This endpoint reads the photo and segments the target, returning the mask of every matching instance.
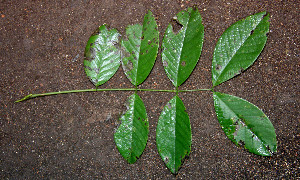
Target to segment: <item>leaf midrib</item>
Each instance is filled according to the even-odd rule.
[[[191,14],[188,12],[186,13],[189,13],[189,18],[185,26],[180,31],[177,35],[179,36],[179,33],[183,32],[183,42],[181,41],[182,43],[180,47],[180,54],[179,61],[176,68],[177,68],[176,77],[177,75],[176,80],[176,87],[180,86],[178,85],[179,77],[178,79],[180,63],[182,58],[182,51],[185,41],[186,33],[188,26],[188,25],[190,22],[191,16],[190,18]]]

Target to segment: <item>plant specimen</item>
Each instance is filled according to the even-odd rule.
[[[165,32],[161,47],[162,51],[162,63],[168,77],[174,86],[173,90],[142,89],[138,86],[145,81],[150,73],[157,57],[159,46],[159,33],[155,19],[151,11],[145,15],[142,25],[137,24],[128,26],[126,30],[126,35],[122,38],[116,29],[108,29],[106,25],[102,25],[92,34],[87,43],[85,50],[84,68],[87,75],[96,88],[92,89],[63,91],[39,94],[31,94],[16,102],[23,101],[35,97],[76,92],[101,91],[134,91],[125,104],[128,110],[120,117],[121,123],[114,135],[116,145],[120,153],[128,163],[134,163],[140,157],[146,146],[149,132],[149,124],[146,109],[142,100],[138,95],[138,91],[152,91],[171,92],[176,94],[164,107],[159,117],[156,132],[156,141],[158,152],[166,165],[173,174],[177,174],[186,156],[190,154],[192,140],[192,136],[190,120],[185,107],[178,94],[182,92],[207,91],[212,91],[216,114],[221,127],[229,139],[237,145],[242,145],[250,152],[263,156],[270,156],[276,151],[277,145],[275,130],[270,120],[259,108],[247,101],[238,97],[223,93],[214,91],[215,87],[241,73],[251,66],[260,54],[266,43],[269,30],[269,16],[264,12],[257,13],[233,24],[224,32],[217,42],[212,60],[212,87],[208,89],[179,90],[178,87],[187,80],[197,64],[200,57],[204,38],[204,28],[200,14],[197,8],[189,8],[180,12],[172,20],[181,27],[177,32],[170,22]],[[125,74],[135,88],[124,89],[99,89],[98,87],[109,80],[117,71],[121,63]]]

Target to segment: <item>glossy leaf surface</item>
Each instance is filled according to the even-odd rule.
[[[275,130],[272,124],[268,118],[259,108],[247,101],[238,97],[218,92],[214,92],[213,96],[215,107],[216,114],[220,124],[225,133],[236,145],[243,144],[246,149],[253,153],[264,156],[271,156],[275,151],[276,153],[277,145]]]
[[[92,82],[96,87],[106,82],[115,74],[119,67],[121,59],[120,52],[117,46],[119,42],[119,37],[120,35],[116,29],[108,30],[105,25],[102,25],[92,34],[88,41],[86,46],[84,55],[85,57],[84,62],[85,72]]]
[[[124,158],[130,163],[134,163],[140,156],[144,150],[147,142],[149,130],[149,125],[145,107],[143,102],[137,94],[134,94],[129,97],[126,105],[128,110],[121,116],[120,121],[121,119],[121,124],[117,130],[114,135],[115,142],[119,151]]]
[[[162,45],[162,59],[164,68],[168,77],[172,82],[175,87],[179,86],[189,77],[196,65],[199,59],[201,53],[203,42],[204,32],[204,28],[200,14],[197,8],[189,8],[185,11],[179,12],[173,21],[175,23],[173,27],[170,23],[165,33]],[[174,32],[176,26],[182,27],[178,32]]]
[[[183,103],[179,97],[175,96],[174,98],[170,100],[164,108],[159,118],[156,133],[156,140],[158,151],[161,157],[166,165],[172,173],[176,174],[182,163],[185,157],[190,154],[191,148],[191,137],[192,139],[191,131],[191,127],[189,117],[186,111],[185,112],[185,107]]]
[[[267,40],[267,36],[266,35],[269,31],[269,15],[265,16],[267,12],[262,12],[248,17],[235,23],[225,30],[225,31],[218,41],[214,51],[214,54],[212,64],[212,78],[213,86],[216,86],[226,81],[239,74],[245,70],[252,65],[259,55],[263,49]]]
[[[144,16],[144,21],[142,26],[138,24],[129,26],[127,27],[126,32],[127,40],[123,39],[122,42],[123,55],[122,64],[124,71],[127,77],[131,82],[132,84],[136,86],[142,83],[148,76],[152,69],[156,59],[158,50],[159,38],[159,34],[156,23],[155,19],[150,11]]]

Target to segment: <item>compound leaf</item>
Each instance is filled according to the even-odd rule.
[[[272,124],[268,118],[259,108],[247,101],[238,97],[218,92],[214,92],[213,95],[214,102],[216,114],[220,124],[225,133],[229,139],[233,141],[236,145],[243,144],[246,149],[255,154],[266,156],[271,156],[275,151],[276,153],[277,145],[275,130]]]
[[[180,86],[189,77],[196,65],[200,56],[202,48],[203,43],[204,31],[204,27],[202,24],[202,19],[199,12],[197,8],[189,8],[185,11],[182,11],[177,14],[173,21],[175,23],[174,28],[170,23],[165,33],[162,45],[162,59],[164,68],[168,77],[172,82],[175,87]],[[181,28],[179,32],[174,32],[176,26],[180,26]]]
[[[114,135],[114,139],[118,149],[121,155],[131,164],[135,162],[140,156],[144,150],[147,142],[149,130],[149,125],[145,107],[143,102],[137,94],[132,94],[128,99],[126,105],[128,110],[121,116],[120,121],[121,119],[121,124],[117,130]]]
[[[92,34],[87,43],[85,50],[84,57],[85,55],[84,63],[85,71],[87,75],[96,87],[105,83],[115,74],[118,69],[120,65],[121,58],[119,49],[117,46],[119,42],[119,37],[120,35],[116,29],[107,30],[106,25],[102,25]]]
[[[225,31],[218,41],[215,48],[214,53],[212,64],[212,78],[213,86],[216,86],[226,81],[239,74],[245,70],[254,63],[266,44],[267,38],[266,34],[269,32],[269,15],[265,16],[267,12],[261,12],[254,15],[248,17],[235,23],[225,30]]]
[[[191,132],[191,127],[189,117],[186,111],[185,112],[185,107],[183,103],[179,97],[175,96],[174,98],[170,100],[164,108],[159,118],[156,133],[156,140],[158,151],[161,157],[166,165],[174,175],[177,173],[185,157],[188,156],[191,150],[191,141],[192,137]]]
[[[128,26],[126,30],[127,40],[122,39],[122,46],[124,58],[122,60],[122,65],[125,73],[127,77],[131,82],[132,84],[136,86],[142,83],[148,76],[152,69],[156,59],[158,50],[159,38],[159,33],[155,19],[150,10],[144,17],[144,21],[142,26],[138,24]]]

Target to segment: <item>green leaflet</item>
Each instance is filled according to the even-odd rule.
[[[186,111],[184,104],[178,96],[176,96],[170,100],[164,108],[159,118],[157,126],[156,135],[156,140],[158,151],[161,157],[166,165],[170,170],[173,174],[177,174],[179,168],[180,168],[181,164],[186,156],[190,154],[191,148],[191,141],[192,137],[191,132],[191,127],[189,117]]]
[[[266,35],[269,31],[269,15],[265,16],[266,12],[261,12],[254,15],[248,17],[235,23],[228,28],[219,39],[215,48],[212,64],[212,78],[213,86],[216,86],[226,81],[239,74],[245,70],[252,65],[259,55],[263,49],[267,40],[267,36]]]
[[[171,24],[167,27],[164,37],[162,45],[162,59],[164,68],[168,77],[172,82],[175,87],[179,87],[189,77],[196,65],[200,56],[202,48],[203,43],[204,31],[204,27],[202,24],[202,19],[199,12],[197,8],[188,8],[187,11],[182,11],[178,13],[174,20],[175,21],[182,26],[181,30],[177,33],[178,32],[173,32],[173,28]]]
[[[221,126],[228,138],[232,140],[237,146],[240,142],[251,152],[259,155],[266,156],[271,156],[275,151],[276,153],[277,145],[275,130],[272,124],[268,118],[259,108],[247,101],[238,97],[218,92],[214,92],[213,96],[215,107],[216,114]]]
[[[114,135],[115,142],[120,153],[129,163],[134,163],[144,150],[147,142],[149,130],[149,125],[145,107],[143,102],[137,94],[133,94],[128,98],[127,107],[127,111],[122,115],[120,119],[122,122],[117,130]]]
[[[148,76],[151,71],[156,59],[158,50],[159,38],[159,33],[155,19],[150,10],[144,17],[143,27],[139,24],[128,26],[126,30],[127,40],[122,39],[122,46],[124,58],[122,60],[122,65],[125,73],[127,77],[131,82],[132,84],[136,86],[142,83]]]
[[[85,72],[92,82],[96,87],[103,84],[109,80],[116,72],[119,68],[121,59],[120,52],[116,46],[118,45],[119,41],[119,37],[120,35],[116,29],[107,30],[106,25],[102,25],[92,34],[88,41],[86,46],[84,55],[85,57],[84,62]]]

